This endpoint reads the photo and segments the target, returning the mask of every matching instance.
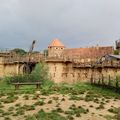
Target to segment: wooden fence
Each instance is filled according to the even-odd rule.
[[[115,90],[115,91],[120,93],[120,77],[118,76],[115,77],[117,78],[113,78],[109,75],[110,76],[104,76],[102,73],[101,77],[100,77],[97,79],[96,79],[92,76],[91,75],[90,83],[93,85],[105,88],[113,90]]]

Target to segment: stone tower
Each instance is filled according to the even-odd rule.
[[[48,47],[48,57],[62,57],[64,49],[65,49],[65,47],[59,39],[54,39]]]

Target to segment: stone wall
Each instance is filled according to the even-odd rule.
[[[70,62],[54,62],[50,61],[47,63],[49,67],[49,72],[51,76],[53,81],[56,83],[66,82],[67,83],[74,83],[79,81],[82,82],[90,81],[91,77],[92,77],[97,80],[103,76],[105,78],[103,79],[108,79],[110,75],[111,79],[116,79],[114,78],[118,75],[120,75],[120,68],[109,67],[101,68],[103,67],[99,68],[84,67],[74,68],[72,63]]]
[[[64,49],[64,47],[49,47],[48,50],[48,56],[51,57],[61,57],[63,53]]]
[[[49,69],[49,73],[51,76],[52,80],[56,83],[60,83],[64,82],[69,83],[82,82],[90,81],[91,77],[92,77],[97,80],[103,76],[105,79],[109,79],[109,75],[110,76],[112,80],[113,79],[117,76],[115,75],[120,75],[120,67],[112,67],[114,66],[108,67],[100,67],[96,68],[88,67],[77,67],[73,66],[73,63],[69,61],[59,61],[55,60],[57,61],[49,61],[45,62],[48,64]],[[13,63],[3,64],[1,61],[0,66],[0,77],[9,76],[17,74],[23,74],[24,72],[24,68],[26,67],[25,64],[21,63],[22,64],[18,63]],[[1,60],[2,62],[2,59]]]
[[[25,65],[24,64],[14,63],[8,64],[10,63],[6,64],[0,64],[0,78],[4,77],[5,76],[10,76],[18,74],[23,74],[24,73],[24,69]]]

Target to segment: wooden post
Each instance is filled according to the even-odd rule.
[[[91,74],[91,78],[90,81],[92,85],[93,83],[93,76]]]
[[[111,86],[111,78],[109,74],[109,79],[108,86]]]
[[[40,88],[40,84],[36,84],[36,89],[39,89]]]
[[[116,88],[116,91],[118,91],[119,87],[118,78],[116,75],[116,86],[115,84]]]
[[[104,77],[102,73],[102,85],[104,85]]]
[[[15,86],[15,90],[18,90],[19,88],[19,84],[16,84]]]
[[[100,85],[100,75],[99,78],[98,85]]]

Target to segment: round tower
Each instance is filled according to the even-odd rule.
[[[63,52],[65,48],[64,44],[58,39],[54,39],[48,47],[48,57],[62,57]]]

